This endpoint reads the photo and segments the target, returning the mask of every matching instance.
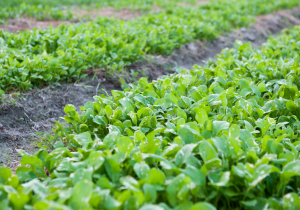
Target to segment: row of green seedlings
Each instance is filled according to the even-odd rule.
[[[75,16],[68,10],[65,11],[61,9],[44,5],[32,5],[25,3],[17,4],[17,6],[11,7],[4,6],[2,8],[0,5],[0,24],[6,24],[7,19],[18,19],[23,17],[24,16],[34,18],[38,20],[72,20]]]
[[[0,89],[7,91],[12,89],[27,90],[35,86],[41,86],[48,83],[86,78],[85,70],[94,68],[103,69],[111,76],[115,70],[122,71],[124,67],[146,58],[146,54],[156,54],[163,55],[172,53],[175,48],[196,40],[213,40],[219,35],[238,27],[246,26],[254,20],[255,15],[268,13],[276,10],[293,7],[299,5],[299,0],[291,0],[287,1],[277,0],[250,1],[242,0],[236,2],[223,0],[193,8],[186,8],[182,7],[143,16],[134,20],[126,21],[104,18],[100,18],[92,22],[79,24],[63,25],[55,29],[41,30],[36,29],[22,32],[18,34],[0,31],[0,68]]]
[[[0,167],[0,205],[7,209],[78,209],[133,210],[137,209],[176,210],[256,209],[270,209],[279,210],[300,208],[299,188],[300,184],[300,161],[299,157],[300,141],[300,92],[300,62],[299,48],[300,38],[300,26],[284,32],[276,38],[272,38],[259,50],[253,50],[250,44],[236,43],[235,49],[226,49],[217,57],[217,61],[208,63],[205,67],[195,67],[190,71],[168,76],[150,83],[144,78],[140,79],[137,85],[130,85],[125,91],[112,91],[112,96],[95,96],[95,101],[86,103],[79,114],[73,105],[66,105],[64,123],[56,122],[55,134],[52,138],[55,149],[49,153],[46,148],[39,150],[33,157],[21,150],[17,151],[22,156],[21,165],[14,175],[9,168]]]
[[[50,2],[45,0],[31,1],[26,1],[26,3],[21,0],[13,0],[5,2],[0,2],[0,24],[6,24],[6,19],[15,19],[20,18],[24,16],[34,18],[38,20],[73,20],[79,18],[71,12],[74,8],[87,10],[98,9],[108,7],[112,7],[118,10],[125,8],[135,11],[138,10],[142,12],[148,12],[156,8],[164,9],[168,8],[168,9],[180,6],[182,2],[181,0],[172,0],[164,1],[160,0],[150,1],[132,0],[128,1],[114,0],[105,0],[100,2],[96,0],[81,0],[77,1],[75,0],[59,1],[55,0]],[[184,3],[185,6],[191,6],[197,4],[196,0],[189,0]],[[209,4],[208,0],[205,4]]]

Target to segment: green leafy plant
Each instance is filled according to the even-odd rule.
[[[12,94],[5,94],[5,92],[4,91],[0,89],[0,110],[4,107],[10,105],[14,105],[20,98],[20,93],[18,92],[16,92]]]
[[[85,70],[91,68],[98,68],[105,69],[108,74],[121,70],[126,66],[138,61],[147,54],[170,54],[174,49],[194,40],[214,40],[219,34],[227,32],[236,27],[246,26],[254,20],[255,15],[262,14],[276,10],[299,5],[299,0],[293,0],[286,1],[278,0],[250,1],[242,0],[240,1],[221,1],[213,2],[209,5],[190,8],[180,7],[174,7],[169,10],[143,16],[134,20],[127,21],[105,18],[99,18],[93,22],[69,25],[62,25],[57,28],[50,28],[46,30],[40,30],[36,29],[18,34],[0,31],[0,64],[1,68],[0,75],[0,88],[5,91],[15,88],[24,91],[32,87],[63,80],[68,81],[85,77]]]
[[[51,7],[47,5],[38,5],[23,3],[23,1],[19,3],[21,4],[13,4],[16,6],[1,6],[0,4],[0,22],[1,24],[5,24],[5,20],[15,18],[13,19],[19,18],[23,16],[32,17],[36,18],[38,20],[69,20],[73,19],[73,16],[71,12],[67,10],[67,11],[54,7]],[[9,2],[11,1],[6,1]]]
[[[150,1],[132,0],[124,1],[120,0],[57,0],[49,1],[47,0],[12,0],[8,1],[4,1],[0,2],[0,23],[5,24],[5,20],[11,18],[16,18],[20,17],[25,16],[33,17],[39,20],[71,20],[75,18],[82,18],[79,16],[74,15],[70,12],[74,7],[74,6],[78,9],[91,10],[96,8],[97,9],[107,7],[112,7],[116,9],[120,9],[125,8],[129,9],[133,11],[138,10],[142,12],[148,12],[152,10],[156,7],[163,9],[169,8],[179,7],[183,0],[154,0]],[[185,3],[188,6],[194,6],[198,2],[195,0],[186,0]]]
[[[109,209],[189,209],[193,210],[202,209],[212,210],[217,209],[296,209],[300,208],[299,189],[300,183],[299,136],[300,120],[299,97],[299,79],[300,65],[298,45],[300,38],[300,27],[296,27],[275,38],[270,39],[260,50],[253,50],[250,44],[236,43],[235,49],[226,49],[219,55],[217,60],[204,67],[196,67],[191,71],[167,76],[155,82],[149,83],[146,78],[141,78],[136,86],[132,84],[123,91],[112,91],[112,96],[95,96],[95,101],[86,103],[79,114],[73,105],[66,105],[65,110],[64,124],[56,123],[55,133],[60,142],[52,152],[41,149],[33,157],[19,150],[22,166],[17,169],[15,176],[8,168],[0,167],[0,177],[1,207],[19,209]]]

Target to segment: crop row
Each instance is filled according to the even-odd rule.
[[[24,2],[23,0],[12,0],[8,1],[0,2],[0,23],[5,23],[5,20],[11,18],[18,18],[22,16],[26,16],[33,17],[39,20],[70,20],[76,17],[69,11],[71,10],[70,6],[74,6],[74,5],[78,8],[91,9],[95,8],[112,7],[118,9],[124,8],[128,8],[133,10],[150,11],[153,7],[166,8],[172,8],[177,7],[182,0],[154,0],[150,1],[138,0],[129,0],[125,1],[119,0],[67,0],[63,1],[59,0],[48,1],[42,0],[28,0]],[[196,3],[196,0],[186,0],[185,4],[190,4],[192,5]]]
[[[109,7],[122,8],[127,7],[131,8],[138,9],[144,8],[150,6],[159,6],[168,7],[172,6],[181,2],[193,4],[195,4],[199,1],[195,0],[160,0],[127,0],[126,2],[121,0],[66,0],[54,0],[50,1],[46,0],[12,0],[8,1],[4,1],[0,2],[0,7],[15,7],[25,2],[26,4],[31,5],[45,5],[55,7],[78,5],[89,5],[103,7]],[[209,2],[210,0],[206,1]]]
[[[45,5],[32,5],[24,3],[20,3],[22,4],[17,4],[17,6],[12,7],[6,6],[0,7],[0,24],[6,24],[5,20],[8,19],[17,19],[22,17],[23,16],[33,17],[39,20],[69,20],[73,18],[73,15],[68,11],[64,11],[58,8],[52,7]]]
[[[194,40],[212,40],[220,34],[237,27],[246,26],[254,20],[255,15],[268,13],[278,9],[289,8],[299,5],[299,0],[255,0],[251,1],[245,0],[238,1],[218,1],[205,6],[190,8],[182,7],[147,15],[130,21],[126,21],[104,18],[100,18],[92,22],[68,25],[63,25],[55,29],[41,30],[36,29],[15,34],[3,31],[0,32],[0,91],[14,89],[27,90],[33,85],[37,86],[47,83],[84,77],[85,70],[89,68],[105,68],[107,72],[111,74],[116,70],[121,70],[125,66],[133,63],[145,57],[146,53],[153,54],[170,54],[174,49]]]
[[[95,101],[86,103],[80,115],[71,104],[66,106],[65,124],[56,123],[55,136],[52,137],[56,149],[49,153],[43,148],[32,157],[20,150],[22,166],[18,168],[15,176],[8,168],[0,167],[0,207],[17,209],[77,209],[155,209],[159,210],[182,209],[192,210],[237,209],[270,209],[279,210],[300,208],[299,190],[300,186],[300,161],[299,157],[300,141],[300,110],[299,106],[300,68],[299,60],[300,27],[296,27],[269,41],[259,50],[253,50],[250,44],[236,43],[235,49],[225,49],[215,62],[211,62],[205,67],[195,67],[190,71],[165,77],[149,84],[146,78],[140,79],[138,83],[123,91],[112,91],[112,96],[95,96]]]

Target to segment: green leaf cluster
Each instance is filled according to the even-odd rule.
[[[19,150],[23,158],[14,176],[8,168],[0,167],[0,207],[18,209],[155,209],[163,210],[232,209],[258,210],[269,209],[277,210],[299,209],[300,167],[299,148],[300,126],[299,61],[300,26],[284,32],[280,37],[270,39],[260,50],[253,50],[250,44],[236,43],[235,49],[226,49],[217,57],[218,61],[209,63],[206,67],[194,67],[193,71],[176,74],[148,83],[146,78],[140,79],[138,85],[130,85],[125,91],[112,91],[112,97],[96,96],[94,102],[87,102],[79,114],[72,104],[65,107],[65,125],[57,123],[55,133],[59,140],[54,151],[39,150],[33,157]]]
[[[5,24],[5,20],[8,19],[17,19],[23,17],[21,16],[33,17],[38,20],[69,20],[73,19],[73,14],[68,11],[64,11],[60,8],[54,7],[47,5],[38,5],[26,3],[23,1],[17,3],[13,3],[10,1],[5,1],[5,3],[12,3],[13,6],[1,5],[2,2],[0,2],[0,24]]]
[[[267,13],[278,9],[289,8],[300,4],[298,0],[291,0],[287,1],[277,0],[250,1],[246,0],[236,1],[224,1],[213,2],[208,5],[190,8],[175,7],[168,10],[143,16],[134,20],[126,21],[104,18],[100,18],[92,22],[68,25],[63,25],[54,29],[40,30],[36,29],[22,32],[18,34],[0,31],[0,89],[7,91],[16,88],[23,91],[32,87],[63,80],[79,79],[86,76],[83,72],[89,68],[96,68],[105,69],[108,74],[112,74],[116,70],[121,70],[126,66],[136,62],[147,54],[170,54],[174,49],[194,40],[212,40],[222,33],[237,27],[246,26],[254,20],[255,15]]]

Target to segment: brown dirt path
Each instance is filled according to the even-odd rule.
[[[4,105],[0,103],[0,121],[2,124],[0,131],[0,165],[4,163],[13,166],[18,163],[19,158],[16,149],[22,149],[32,154],[38,147],[30,145],[36,141],[38,136],[36,132],[45,132],[49,133],[54,126],[56,121],[60,121],[60,117],[64,116],[64,107],[68,104],[72,104],[79,110],[86,102],[94,100],[92,96],[106,93],[102,89],[109,93],[112,90],[120,89],[120,83],[113,81],[107,81],[101,74],[96,77],[91,76],[79,82],[76,82],[72,84],[62,84],[59,86],[52,85],[38,90],[32,90],[20,95],[18,100],[14,105],[10,104]]]
[[[174,53],[170,56],[163,57],[159,56],[154,57],[154,62],[159,66],[163,66],[167,65],[170,66],[183,68],[190,69],[195,65],[204,65],[208,59],[212,59],[225,48],[229,48],[233,47],[236,40],[239,40],[245,43],[250,41],[252,45],[257,48],[269,38],[269,36],[280,33],[283,29],[291,27],[296,25],[300,25],[300,7],[289,10],[283,10],[272,13],[274,14],[263,15],[256,17],[256,22],[250,25],[246,28],[241,28],[230,33],[226,35],[220,36],[212,42],[201,42],[199,41],[187,44],[174,51]],[[153,67],[148,66],[149,70]]]

